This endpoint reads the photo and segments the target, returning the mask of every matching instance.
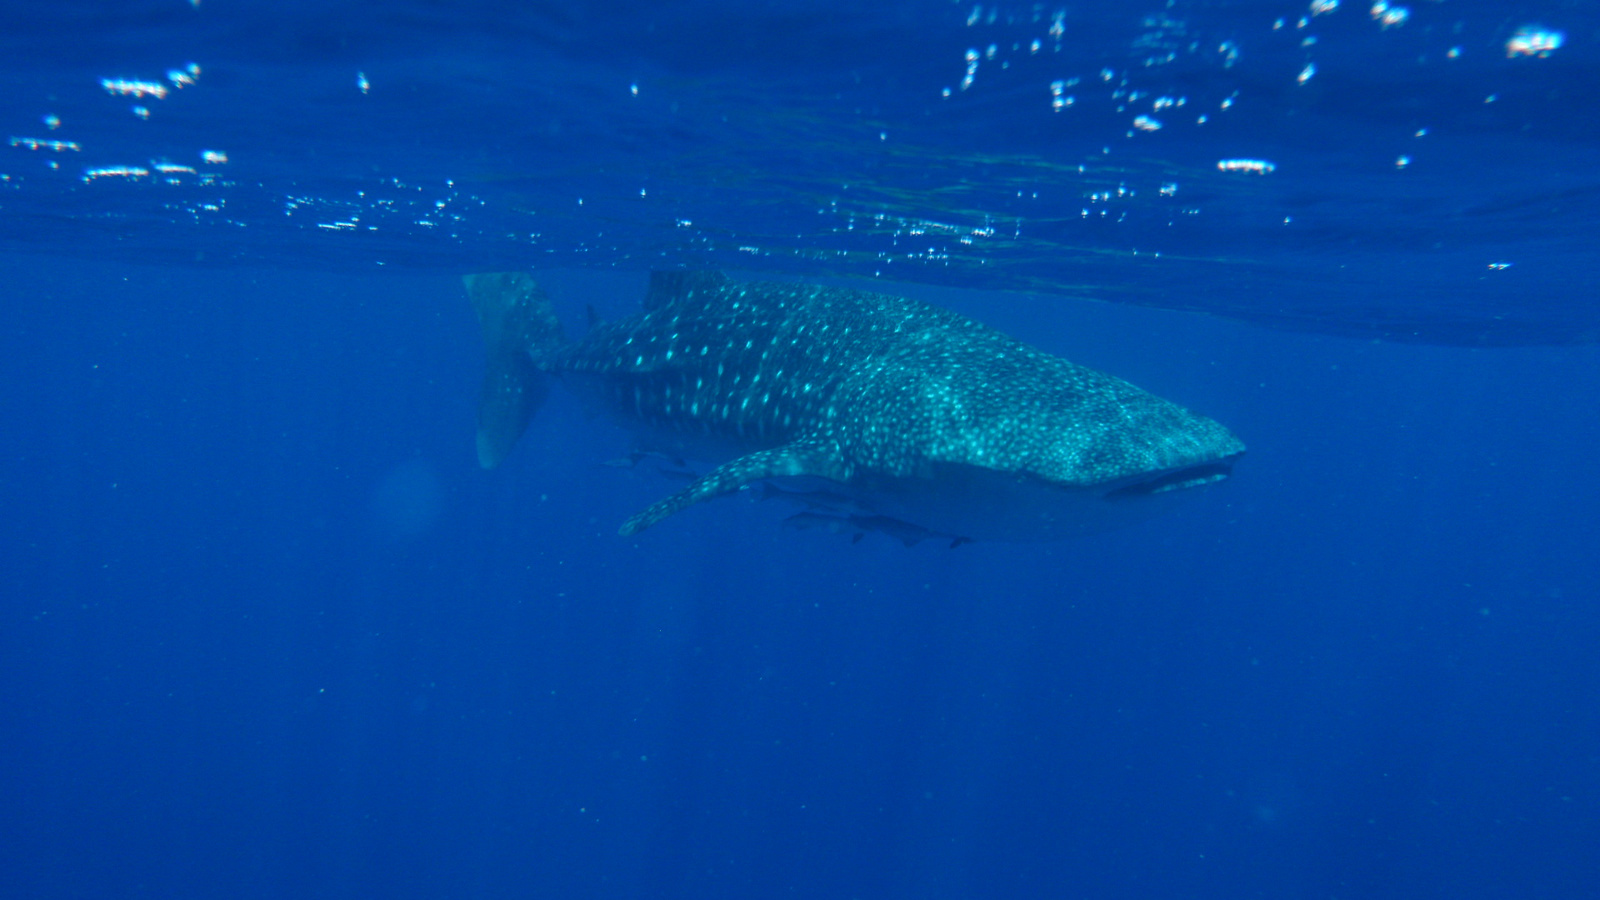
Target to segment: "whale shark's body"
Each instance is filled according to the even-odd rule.
[[[909,299],[850,289],[785,283],[736,282],[713,272],[655,273],[641,313],[595,326],[579,341],[566,340],[548,300],[528,274],[474,274],[464,279],[484,330],[489,360],[479,413],[478,452],[481,465],[492,469],[503,460],[556,380],[637,434],[638,450],[715,465],[683,488],[625,521],[620,532],[629,536],[692,504],[757,484],[808,507],[792,523],[888,533],[910,542],[918,538],[1028,540],[1056,538],[1095,531],[1154,512],[1159,499],[1226,478],[1245,446],[1224,427],[1118,379],[1042,352],[965,317]]]

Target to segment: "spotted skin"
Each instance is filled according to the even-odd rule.
[[[546,379],[558,379],[648,438],[649,448],[675,455],[727,459],[684,488],[627,520],[620,531],[629,536],[690,505],[769,479],[822,478],[858,501],[851,514],[878,515],[877,501],[942,490],[956,481],[985,485],[973,473],[1065,491],[1104,489],[1165,473],[1206,467],[1204,480],[1220,479],[1244,447],[1226,428],[1118,379],[1042,352],[963,316],[897,296],[802,284],[732,281],[716,273],[657,273],[639,314],[594,327],[581,341],[567,342],[529,275],[469,276],[468,287],[484,325],[491,360],[480,418],[480,459],[487,468],[499,463],[543,397]]]

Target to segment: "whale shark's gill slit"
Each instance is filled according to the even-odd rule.
[[[1150,479],[1139,481],[1116,488],[1103,495],[1106,500],[1117,500],[1152,495],[1174,490],[1196,487],[1225,480],[1231,475],[1233,465],[1241,454],[1218,461],[1171,471]]]

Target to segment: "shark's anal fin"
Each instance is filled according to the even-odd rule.
[[[477,450],[480,464],[487,469],[496,467],[506,456],[548,394],[548,380],[541,370],[541,365],[566,342],[550,301],[527,273],[483,273],[464,276],[463,282],[480,320],[486,348],[487,360],[478,415]]]
[[[751,453],[718,466],[692,482],[685,488],[659,501],[626,521],[618,531],[622,536],[631,536],[673,514],[699,502],[736,491],[747,484],[770,477],[811,475],[842,481],[850,477],[850,468],[844,461],[837,447],[833,442],[805,440]]]

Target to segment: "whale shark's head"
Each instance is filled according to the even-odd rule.
[[[869,458],[883,459],[896,478],[862,480],[862,506],[939,534],[979,540],[1044,540],[1098,532],[1155,515],[1198,488],[1226,480],[1246,446],[1224,426],[1122,380],[1016,344],[984,347],[981,365],[968,366],[945,350],[944,366],[905,367],[913,380],[897,385],[880,377],[884,406],[899,408],[897,428],[868,430]],[[857,409],[869,421],[895,419],[874,408],[876,398],[868,395]],[[897,468],[894,461],[904,458],[916,464]],[[905,402],[912,397],[935,398],[933,402]]]
[[[1234,434],[1218,422],[1119,381],[1106,393],[1098,415],[1082,415],[1062,423],[1039,465],[1027,472],[1059,488],[1089,490],[1107,501],[1127,501],[1186,490],[1225,480],[1247,448]],[[1100,379],[1116,380],[1097,372]]]

